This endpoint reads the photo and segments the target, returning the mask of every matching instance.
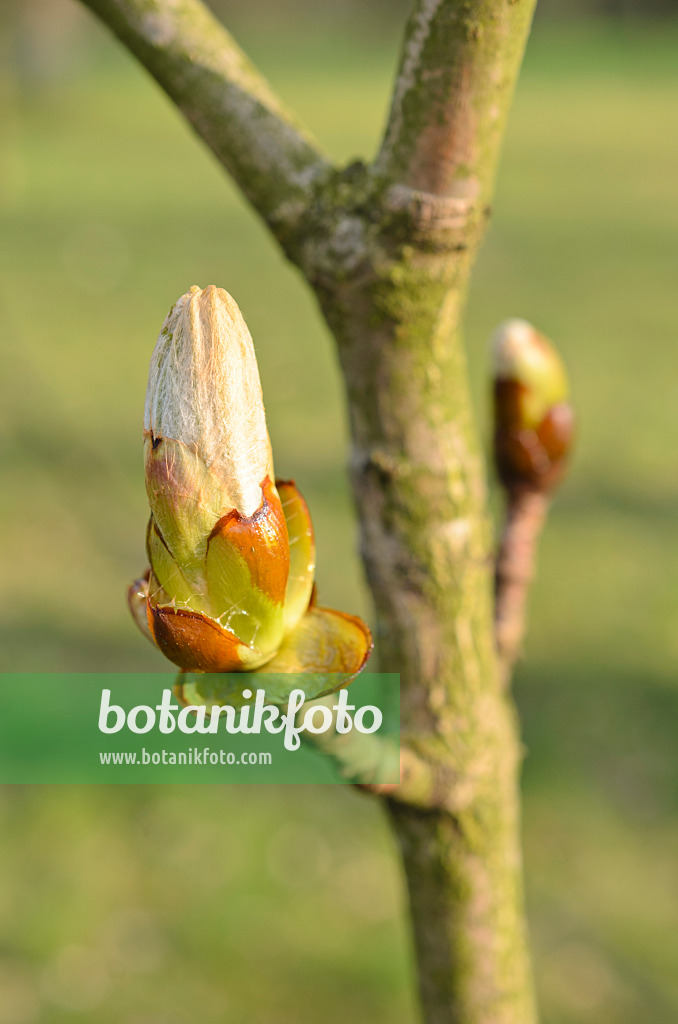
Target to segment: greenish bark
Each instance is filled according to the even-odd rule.
[[[376,605],[381,668],[401,673],[403,743],[428,769],[425,794],[406,791],[389,796],[389,812],[401,847],[410,897],[422,1003],[427,1024],[530,1024],[535,1018],[523,921],[517,792],[519,745],[513,711],[500,683],[493,633],[493,557],[486,502],[484,471],[471,414],[460,325],[469,271],[484,219],[464,217],[436,237],[419,215],[419,205],[401,207],[402,194],[369,170],[353,167],[347,174],[355,205],[338,213],[330,197],[343,196],[343,181],[315,207],[316,222],[335,223],[340,239],[353,232],[350,262],[342,264],[340,253],[323,248],[323,260],[317,260],[317,232],[312,247],[314,266],[304,248],[294,253],[314,283],[326,318],[336,337],[348,393],[353,441],[352,477],[361,520],[363,557]],[[371,224],[360,211],[370,210]]]
[[[476,201],[487,199],[492,192],[494,170],[503,135],[504,127],[536,0],[418,0],[408,25],[388,124],[376,165],[381,172],[416,189],[439,195],[453,195]]]
[[[483,465],[471,411],[460,329],[469,276],[485,225],[503,128],[535,0],[419,0],[409,23],[384,141],[375,165],[333,170],[283,112],[252,69],[243,72],[232,42],[195,0],[84,0],[105,19],[157,78],[234,176],[313,287],[337,343],[346,387],[353,443],[351,473],[361,525],[363,557],[376,608],[378,649],[382,668],[402,675],[402,785],[383,795],[402,853],[410,899],[424,1020],[429,1024],[532,1024],[536,1019],[526,946],[522,894],[517,787],[520,748],[513,708],[502,684],[494,639],[493,564]],[[352,745],[334,744],[335,756],[356,764],[361,758]],[[382,755],[371,749],[368,759],[377,765]]]

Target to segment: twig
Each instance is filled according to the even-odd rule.
[[[534,490],[520,489],[508,492],[506,519],[496,563],[495,590],[496,597],[495,612],[495,628],[496,644],[504,682],[508,683],[514,665],[521,652],[526,623],[526,605],[529,588],[533,578],[537,543],[548,511],[550,500],[548,495]]]
[[[319,734],[304,732],[302,736],[305,743],[319,750],[333,762],[344,780],[357,786],[364,791],[415,807],[428,808],[435,806],[446,807],[454,798],[454,787],[450,786],[440,767],[420,757],[410,744],[395,737],[359,733],[355,728],[347,733],[337,733],[336,718],[331,728]],[[303,715],[313,706],[323,706],[331,709],[336,703],[336,695],[330,695],[303,704]]]

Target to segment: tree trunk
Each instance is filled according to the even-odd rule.
[[[319,262],[317,234],[313,249],[314,267],[306,266],[337,342],[347,391],[353,444],[351,474],[361,525],[362,552],[377,613],[377,645],[381,670],[401,673],[401,740],[430,766],[436,782],[424,808],[389,799],[388,810],[401,849],[409,891],[424,1018],[427,1024],[529,1024],[536,1020],[524,929],[517,787],[520,750],[513,707],[501,683],[493,632],[493,550],[487,511],[484,467],[473,425],[464,354],[459,331],[469,270],[483,223],[460,218],[458,203],[437,210],[446,227],[445,243],[437,252],[427,224],[426,243],[415,246],[411,209],[403,222],[397,217],[374,235],[344,209],[330,237],[352,239],[347,259],[330,244]],[[393,192],[377,189],[361,206],[393,205]],[[349,170],[354,196],[364,170],[356,166]],[[448,231],[457,210],[456,240],[451,244]]]

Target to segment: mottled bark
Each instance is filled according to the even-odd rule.
[[[494,640],[493,561],[482,460],[472,416],[460,330],[470,270],[486,221],[503,128],[535,0],[419,0],[409,23],[384,142],[374,165],[331,170],[250,68],[245,71],[232,42],[195,0],[84,0],[108,22],[162,84],[234,176],[313,287],[337,344],[347,392],[353,443],[351,473],[361,525],[363,557],[377,612],[377,639],[381,668],[401,673],[404,774],[398,790],[383,794],[402,852],[410,898],[424,1019],[429,1024],[533,1024],[535,1017],[523,919],[517,788],[520,748],[513,708],[504,688]]]
[[[534,0],[418,0],[406,30],[399,72],[396,79],[389,120],[376,164],[380,172],[415,189],[441,196],[455,196],[479,203],[491,195],[494,168],[502,140],[504,127],[534,8]]]
[[[360,206],[371,211],[377,225],[361,218],[359,208],[344,213],[345,232],[354,232],[350,264],[332,281],[331,268],[342,264],[338,251],[312,266],[299,255],[318,292],[325,314],[337,340],[348,393],[353,441],[352,476],[361,520],[363,557],[377,610],[377,638],[381,668],[401,673],[403,742],[428,768],[425,797],[404,792],[389,800],[389,811],[403,854],[412,911],[424,1015],[428,1024],[530,1024],[535,1018],[524,935],[517,799],[519,747],[513,711],[501,685],[493,634],[493,558],[486,503],[484,472],[471,415],[459,323],[470,265],[483,220],[462,221],[443,244],[411,206],[393,213],[393,192],[368,170],[352,169],[353,196],[365,190]]]

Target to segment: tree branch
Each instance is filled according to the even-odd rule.
[[[263,78],[250,63],[229,34],[199,0],[81,0],[106,23],[162,87],[227,170],[279,239],[296,221],[309,203],[309,185],[330,168],[314,141],[295,122]]]
[[[376,166],[387,178],[424,192],[485,203],[493,181],[505,121],[536,0],[418,0],[407,27],[388,123]]]

